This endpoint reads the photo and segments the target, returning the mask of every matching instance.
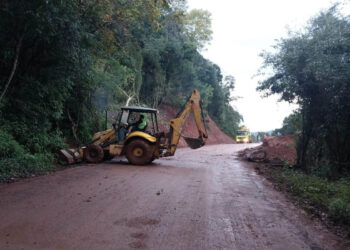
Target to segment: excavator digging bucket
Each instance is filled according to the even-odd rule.
[[[58,155],[59,161],[68,165],[77,163],[83,160],[83,151],[81,148],[77,148],[75,149],[65,149],[59,150]]]
[[[202,138],[198,138],[186,137],[183,136],[183,137],[188,145],[191,149],[196,149],[201,147],[205,145],[205,144]]]

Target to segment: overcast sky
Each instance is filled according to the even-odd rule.
[[[317,14],[320,10],[329,8],[334,1],[326,0],[214,0],[188,0],[189,9],[204,9],[212,12],[212,21],[213,39],[210,45],[207,46],[207,50],[202,52],[203,56],[209,59],[220,66],[224,75],[233,75],[236,80],[235,90],[233,95],[242,97],[238,100],[231,103],[244,116],[244,123],[252,131],[267,131],[281,127],[283,119],[293,111],[296,107],[283,102],[277,102],[278,97],[260,98],[261,94],[255,91],[259,78],[252,78],[257,72],[262,63],[259,53],[265,50],[271,50],[271,46],[275,43],[274,40],[286,36],[288,28],[294,31],[299,29],[305,25],[309,19]]]

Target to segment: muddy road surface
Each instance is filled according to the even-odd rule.
[[[308,219],[306,214],[295,207],[276,191],[246,163],[238,160],[235,153],[247,145],[213,145],[194,150],[188,149],[178,149],[175,157],[159,160],[148,166],[133,166],[124,161],[116,160],[98,165],[92,164],[78,166],[44,176],[27,179],[14,183],[0,185],[0,249],[250,249],[345,249],[349,247],[319,224]]]

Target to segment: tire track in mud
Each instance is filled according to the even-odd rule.
[[[327,249],[345,249],[341,239],[316,222],[311,220],[260,176],[256,174],[248,164],[237,160],[235,153],[248,145],[209,145],[195,150],[185,148],[177,151],[175,157],[159,160],[148,166],[133,166],[118,160],[97,165],[95,164],[83,165],[48,175],[34,178],[7,185],[0,185],[0,249],[184,249]]]

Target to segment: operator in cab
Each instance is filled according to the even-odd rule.
[[[147,125],[147,121],[144,115],[142,113],[140,116],[139,114],[139,118],[136,122],[129,124],[122,124],[118,130],[118,140],[119,144],[123,144],[126,138],[130,127],[131,127],[131,129],[130,133],[135,131],[139,131],[143,132],[146,130],[148,123]]]
[[[130,126],[132,127],[131,132],[137,131],[141,131],[143,132],[146,130],[147,126],[147,122],[145,117],[142,113],[139,117],[138,121],[136,121],[136,122],[129,125]]]

